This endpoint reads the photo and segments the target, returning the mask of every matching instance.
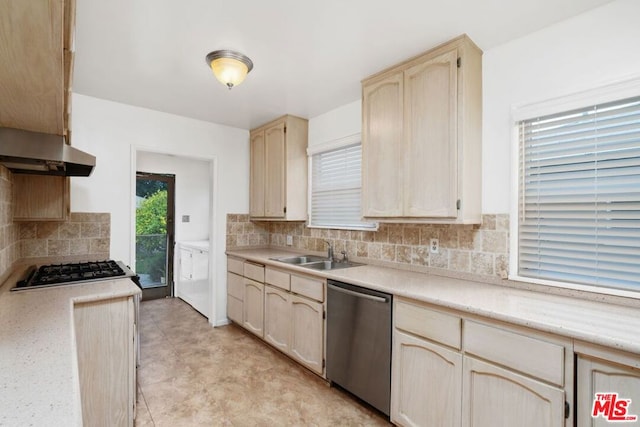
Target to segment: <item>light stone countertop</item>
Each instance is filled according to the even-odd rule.
[[[282,263],[268,258],[301,255],[278,249],[242,249],[226,251],[228,255],[240,257],[256,262],[357,285],[465,312],[575,339],[633,353],[640,354],[640,308],[516,288],[378,266],[366,265],[337,270],[321,271]]]
[[[0,288],[0,426],[82,426],[82,418],[73,315],[73,303],[103,300],[140,294],[139,288],[129,279],[118,279],[13,292],[9,292],[24,269],[17,269]]]

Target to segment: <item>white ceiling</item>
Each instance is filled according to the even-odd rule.
[[[249,129],[286,113],[310,118],[360,98],[360,79],[466,32],[483,51],[611,1],[607,0],[327,0],[316,1],[300,0],[77,0],[74,82],[74,92],[217,123]],[[216,49],[234,49],[247,55],[254,61],[254,68],[243,84],[230,91],[215,79],[205,63],[205,54]]]

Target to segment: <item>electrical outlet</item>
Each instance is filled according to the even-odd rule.
[[[185,223],[189,223],[190,221],[190,215],[182,215],[182,222]]]
[[[430,252],[436,254],[439,252],[439,241],[437,238],[433,238],[431,239],[430,240]]]
[[[287,235],[286,238],[286,245],[288,246],[292,246],[293,242],[292,235]]]

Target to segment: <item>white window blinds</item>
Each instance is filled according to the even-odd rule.
[[[518,276],[615,288],[640,290],[640,97],[615,102],[519,122],[520,148],[518,247]]]
[[[314,154],[311,159],[312,164],[310,226],[332,228],[367,229],[375,229],[375,224],[363,222],[361,218],[361,170],[362,156],[361,143]]]

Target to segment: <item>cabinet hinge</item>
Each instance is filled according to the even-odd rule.
[[[286,215],[287,210],[286,205],[283,209],[283,211]]]
[[[323,311],[323,319],[326,319],[326,311]]]
[[[457,68],[460,68],[461,66],[461,59],[459,56],[457,59]]]
[[[325,358],[324,360],[323,358],[322,364],[322,368],[325,368],[326,364]]]
[[[286,134],[287,130],[287,128],[285,125],[284,128],[283,132]]]
[[[459,210],[461,209],[461,201],[459,198],[456,202],[456,209]]]
[[[564,414],[565,419],[568,419],[570,415],[570,407],[569,403],[565,401]]]

